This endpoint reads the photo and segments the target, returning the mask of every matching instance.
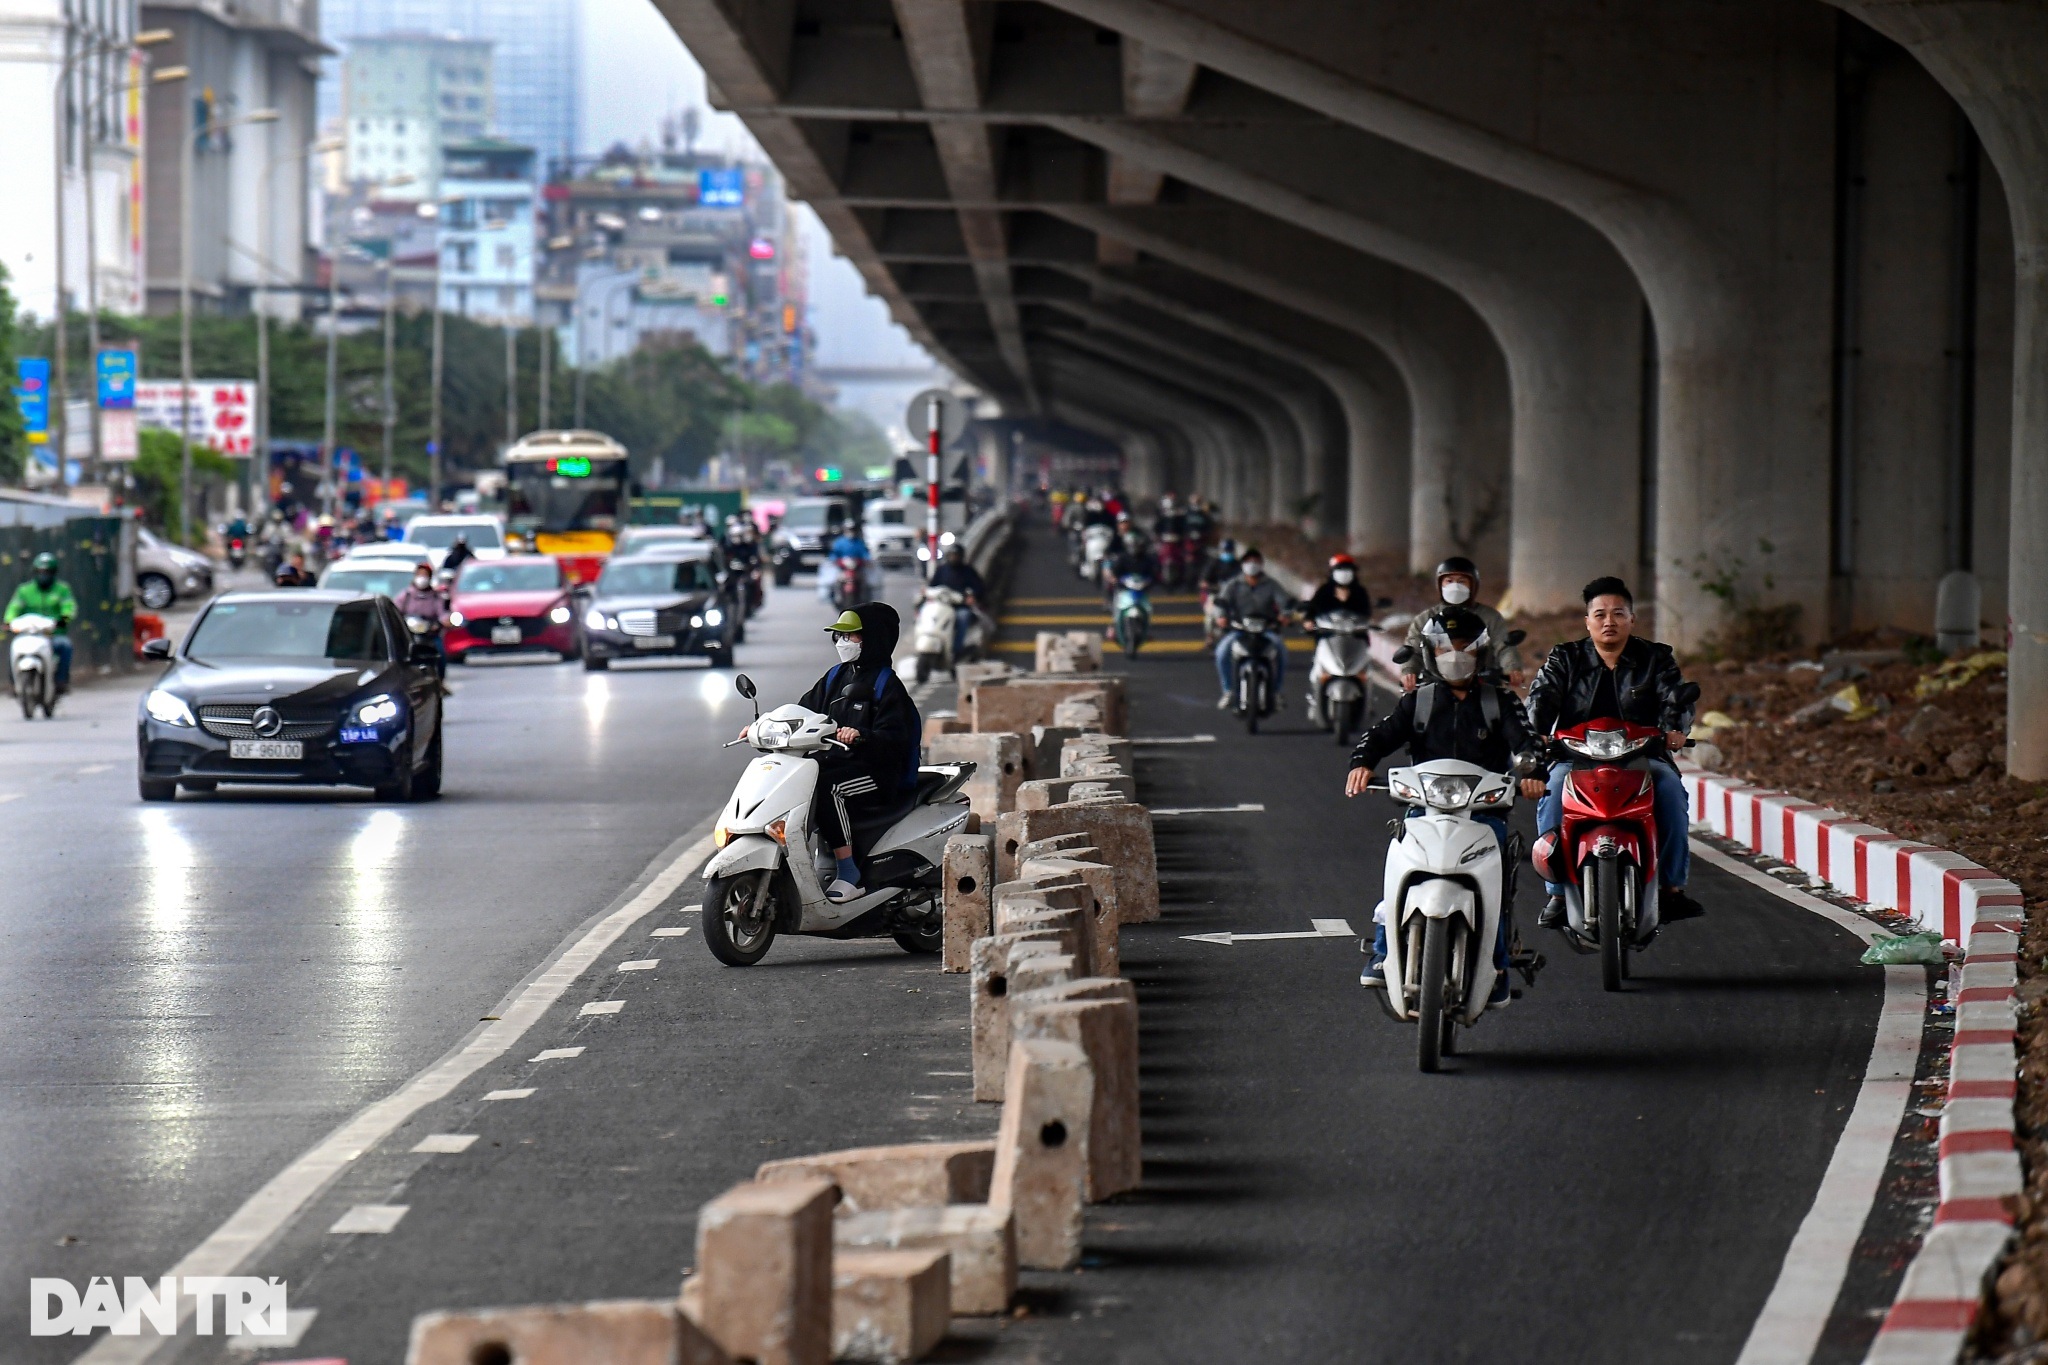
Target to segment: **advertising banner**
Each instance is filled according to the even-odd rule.
[[[132,409],[135,405],[135,393],[138,370],[136,352],[128,349],[104,349],[97,354],[96,373],[99,407],[103,410]]]
[[[49,400],[50,360],[38,357],[20,357],[17,361],[17,384],[16,393],[27,436],[32,445],[47,443],[49,436],[50,411]]]
[[[256,384],[249,380],[195,380],[189,394],[190,436],[193,442],[230,457],[248,457],[253,450]],[[140,425],[177,431],[180,423],[181,387],[177,381],[141,380],[135,384],[135,407]]]

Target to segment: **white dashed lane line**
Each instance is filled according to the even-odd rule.
[[[390,1205],[364,1204],[353,1207],[329,1228],[330,1234],[366,1234],[379,1235],[391,1233],[410,1208],[406,1205]]]
[[[411,1149],[414,1153],[433,1154],[458,1154],[467,1150],[477,1139],[477,1135],[440,1133],[428,1135]]]
[[[536,1088],[532,1087],[522,1088],[502,1089],[490,1091],[482,1096],[483,1101],[504,1101],[525,1099],[536,1093]]]
[[[689,933],[689,927],[667,927],[657,928],[652,931],[651,937],[672,938],[679,938],[685,936]]]
[[[625,1002],[620,1000],[611,1000],[585,1003],[578,1013],[585,1016],[596,1015],[613,1015],[618,1013],[623,1009]]]
[[[555,1060],[571,1059],[581,1055],[585,1049],[581,1046],[545,1049],[530,1060],[536,1062]]]
[[[621,972],[644,971],[650,971],[659,965],[659,959],[642,959],[621,962],[616,969]]]

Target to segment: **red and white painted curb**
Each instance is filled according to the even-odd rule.
[[[1949,1089],[1939,1128],[1939,1202],[1932,1227],[1911,1265],[1864,1365],[1936,1365],[1954,1361],[1979,1309],[1986,1274],[2005,1248],[2012,1224],[2002,1200],[2024,1188],[2014,1135],[2016,966],[2024,920],[2023,898],[2017,885],[1955,853],[1903,838],[1812,802],[1685,766],[1693,821],[1764,855],[1789,863],[1868,905],[1904,912],[1918,928],[1933,929],[1965,948],[1956,1011]]]

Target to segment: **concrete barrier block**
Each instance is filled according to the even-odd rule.
[[[953,712],[935,712],[926,718],[922,735],[922,742],[927,746],[936,738],[947,735],[970,733],[968,723]]]
[[[1157,868],[1150,811],[1135,802],[1069,803],[1038,810],[1018,810],[999,816],[995,825],[998,882],[1015,881],[1019,850],[1026,845],[1059,834],[1081,834],[1117,872],[1117,905],[1123,924],[1149,922],[1159,917]]]
[[[697,1277],[701,1283],[701,1327],[731,1356],[765,1365],[823,1365],[830,1359],[833,1213],[837,1192],[832,1182],[820,1178],[740,1184],[703,1207],[698,1220]]]
[[[1095,697],[1073,697],[1058,703],[1054,708],[1052,717],[1054,726],[1072,727],[1084,733],[1100,731],[1104,728],[1106,709],[1101,700]]]
[[[1024,735],[1014,732],[941,735],[926,742],[926,762],[931,763],[969,761],[976,764],[975,771],[962,788],[973,811],[985,821],[992,821],[1002,812],[1015,808],[1017,787],[1027,778]]]
[[[1043,631],[1037,632],[1034,645],[1034,672],[1040,675],[1068,675],[1084,673],[1100,673],[1103,661],[1102,639],[1093,632],[1083,630],[1061,632]]]
[[[1018,1266],[1014,1222],[1008,1211],[977,1203],[877,1211],[837,1220],[833,1235],[839,1248],[912,1249],[943,1250],[948,1254],[951,1313],[969,1316],[1006,1313],[1016,1288]]]
[[[1067,983],[1081,975],[1077,970],[1076,960],[1070,955],[1062,953],[1047,953],[1022,957],[1012,962],[1009,977],[1009,988],[1013,1001],[1017,996],[1037,990]]]
[[[986,1201],[994,1158],[994,1142],[982,1140],[892,1145],[850,1149],[768,1162],[760,1166],[754,1179],[763,1182],[822,1178],[836,1184],[840,1193],[836,1214],[841,1217],[878,1209]],[[1029,978],[1028,988],[1057,984],[1064,978],[1046,974]]]
[[[1082,1047],[1061,1040],[1012,1041],[990,1206],[1015,1218],[1019,1264],[1030,1269],[1066,1269],[1079,1262],[1083,1211],[1086,1190],[1093,1081],[1090,1064]]]
[[[1134,801],[1136,797],[1135,778],[1111,774],[1100,774],[1029,780],[1019,785],[1010,809],[1042,809],[1069,801],[1077,787],[1088,785],[1099,786],[1103,792],[1114,792],[1122,801]]]
[[[1116,764],[1121,772],[1135,772],[1132,744],[1128,738],[1098,734],[1076,736],[1061,743],[1058,775],[1065,776],[1083,763],[1106,759]],[[1041,773],[1036,776],[1052,776],[1054,773]]]
[[[976,733],[1003,731],[1028,732],[1032,726],[1054,726],[1053,709],[1070,696],[1100,696],[1103,716],[1102,729],[1109,734],[1125,734],[1126,705],[1123,678],[1107,674],[1021,675],[984,682],[974,688],[971,713],[963,707],[963,714],[970,714]]]
[[[942,972],[954,973],[967,972],[971,964],[972,941],[993,933],[994,845],[993,835],[954,835],[947,841],[942,861],[943,917]]]
[[[1061,999],[1034,991],[1012,998],[1012,1046],[1025,1039],[1052,1039],[1077,1045],[1087,1054],[1093,1075],[1088,1157],[1088,1198],[1095,1202],[1139,1186],[1142,1162],[1139,1103],[1137,1010],[1134,998]]]
[[[921,1358],[944,1338],[950,1323],[950,1255],[945,1249],[837,1248],[833,1260],[833,1360],[897,1365]]]
[[[526,1306],[421,1314],[412,1324],[406,1359],[407,1365],[474,1365],[480,1361],[505,1360],[521,1365],[731,1365],[730,1357],[668,1300],[621,1300],[571,1304]]]
[[[1074,956],[1082,967],[1081,975],[1096,975],[1091,951],[1095,936],[1092,924],[1097,908],[1092,891],[1079,877],[1065,877],[1058,879],[1029,880],[1005,884],[1010,890],[1007,896],[1000,887],[996,898],[995,928],[996,934],[1049,930],[1061,935],[1062,950]]]
[[[1079,878],[1089,889],[1090,903],[1086,909],[1089,943],[1089,975],[1115,977],[1120,975],[1120,929],[1122,921],[1117,901],[1115,869],[1102,862],[1075,857],[1055,856],[1026,859],[1020,864],[1020,877],[1029,878],[1035,874]]]
[[[1072,833],[1051,836],[1033,841],[1020,847],[1018,854],[1018,864],[1034,858],[1051,856],[1080,857],[1085,849],[1091,856],[1094,851],[1085,833]]]
[[[1029,732],[1027,778],[1032,779],[1056,776],[1060,753],[1064,744],[1069,740],[1078,737],[1079,732],[1071,727],[1058,727],[1047,724],[1034,726]]]
[[[1028,955],[1057,954],[1071,957],[1058,934],[1046,930],[993,936],[976,941],[971,951],[971,987],[970,1034],[974,1098],[981,1102],[1001,1102],[1008,1061],[1009,1033],[1008,1000],[1012,967]]]

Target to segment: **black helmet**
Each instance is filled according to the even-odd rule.
[[[1441,606],[1429,612],[1423,620],[1422,634],[1436,646],[1455,641],[1462,641],[1468,644],[1485,641],[1488,626],[1477,614],[1456,606]]]
[[[59,571],[59,562],[57,557],[54,553],[46,551],[37,554],[32,561],[32,570],[38,576],[48,575],[53,576]]]
[[[1473,561],[1463,556],[1451,556],[1440,562],[1435,571],[1435,578],[1440,579],[1451,574],[1461,574],[1471,577],[1476,585],[1479,580],[1479,573]]]

